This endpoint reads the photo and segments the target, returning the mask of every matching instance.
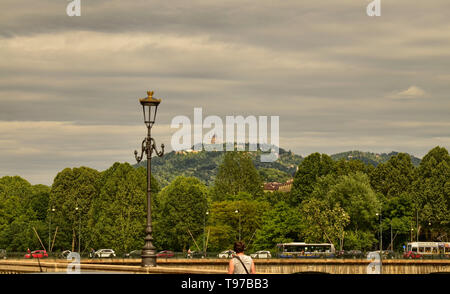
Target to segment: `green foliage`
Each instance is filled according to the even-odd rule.
[[[392,157],[385,163],[379,164],[370,174],[371,183],[374,190],[381,193],[387,198],[398,197],[403,193],[410,193],[412,189],[412,183],[417,179],[417,174],[411,161],[411,157],[405,153],[401,153]]]
[[[396,156],[398,152],[382,153],[381,154],[368,152],[356,151],[350,151],[346,152],[338,153],[332,155],[333,160],[339,160],[343,159],[348,160],[358,160],[362,161],[365,165],[377,167],[381,163],[387,162],[391,157]],[[421,161],[420,159],[411,155],[412,164],[417,167]]]
[[[339,203],[335,203],[334,206],[330,206],[330,203],[312,198],[314,199],[304,201],[301,206],[302,221],[303,227],[303,234],[306,242],[316,243],[317,242],[324,242],[336,244],[339,242],[341,250],[343,249],[343,243],[345,232],[345,227],[350,223],[350,216],[341,208]]]
[[[300,240],[302,228],[302,220],[300,210],[298,207],[292,207],[284,201],[280,201],[264,214],[262,218],[263,219],[261,227],[256,234],[254,244],[252,250],[269,250],[276,251],[276,244],[296,241]]]
[[[209,186],[213,186],[218,170],[219,165],[223,162],[223,158],[227,152],[218,151],[214,152],[201,151],[188,153],[190,152],[181,153],[171,152],[161,157],[152,158],[152,172],[163,187],[167,186],[171,182],[179,176],[191,177],[195,177],[204,183]],[[274,162],[260,162],[261,151],[247,153],[256,168],[260,173],[262,180],[266,182],[272,181],[283,182],[292,177],[296,170],[296,168],[303,158],[289,151],[279,148],[279,158]],[[146,166],[146,160],[135,166]]]
[[[436,147],[427,153],[424,157],[418,169],[418,178],[414,185],[414,194],[413,198],[414,208],[418,211],[420,228],[419,231],[423,228],[429,235],[433,235],[437,238],[450,234],[450,156],[445,148]]]
[[[107,248],[114,248],[117,253],[129,252],[143,247],[144,234],[146,219],[146,191],[147,187],[146,176],[146,170],[143,168],[136,169],[127,163],[116,163],[111,167],[102,173],[100,181],[101,185],[98,197],[93,199],[91,208],[89,212],[88,233],[89,238],[84,247]],[[151,190],[153,198],[159,190],[158,184],[154,178],[151,180]]]
[[[161,190],[157,197],[158,206],[156,210],[156,215],[154,223],[154,228],[155,246],[161,249],[168,249],[177,251],[186,250],[189,248],[197,248],[191,236],[195,239],[199,238],[203,233],[207,209],[208,209],[207,190],[206,186],[196,178],[178,177],[169,185]],[[201,244],[196,243],[200,248]]]
[[[256,198],[263,195],[262,182],[260,177],[248,153],[234,151],[236,152],[227,152],[222,163],[219,167],[218,173],[214,183],[212,194],[213,200],[220,201],[227,199],[229,195],[236,195],[242,192],[248,193]]]
[[[380,203],[375,193],[370,185],[370,181],[367,175],[360,172],[340,177],[335,185],[331,186],[325,197],[330,204],[339,204],[350,216],[350,220],[349,229],[356,230],[360,230],[364,229],[369,230],[373,228],[376,220],[376,215],[380,210]]]
[[[353,249],[351,250],[356,250],[367,251],[373,249],[374,244],[378,243],[374,233],[367,231],[346,231],[344,243],[344,247],[346,250]]]
[[[337,176],[333,173],[319,178],[314,186],[314,190],[311,194],[301,205],[306,224],[304,232],[305,238],[309,240],[321,240],[334,243],[338,241],[341,249],[346,244],[345,240],[350,232],[355,232],[349,236],[356,236],[367,238],[358,245],[364,244],[366,250],[376,243],[372,243],[376,229],[375,223],[377,219],[376,215],[380,210],[380,201],[370,185],[370,181],[367,175],[359,171],[355,173],[351,173],[347,175]]]
[[[0,179],[0,247],[12,251],[23,251],[29,248],[42,248],[33,230],[33,226],[42,237],[47,232],[45,224],[45,205],[48,201],[48,187],[42,186],[33,186],[25,180],[17,176],[13,177],[6,176]]]
[[[241,240],[250,245],[261,226],[263,213],[268,210],[270,204],[260,201],[248,200],[228,201],[214,202],[211,205],[208,224],[210,231],[210,239],[208,248],[213,251],[220,251],[232,248],[234,243],[239,240],[239,231],[241,236]]]
[[[86,236],[87,231],[86,229],[89,219],[89,212],[93,199],[98,196],[100,187],[100,180],[101,176],[99,172],[93,169],[85,167],[71,169],[67,168],[57,174],[51,189],[49,206],[56,209],[53,216],[53,221],[59,228],[59,232],[56,238],[55,249],[63,250],[68,249],[73,250],[77,247],[79,235]]]
[[[289,180],[292,176],[289,174],[283,171],[277,169],[271,168],[262,168],[258,170],[258,171],[261,178],[265,182],[278,182],[283,183]]]
[[[292,189],[291,194],[291,202],[293,205],[297,205],[310,196],[314,189],[314,186],[321,176],[325,176],[335,171],[335,164],[333,160],[329,156],[325,154],[313,153],[304,159],[299,166],[297,171],[295,175]]]
[[[416,158],[404,153],[377,154],[353,152],[332,156],[316,153],[304,158],[280,149],[280,159],[272,163],[260,163],[258,152],[202,152],[183,155],[172,152],[162,158],[154,158],[153,174],[162,180],[165,188],[160,191],[158,180],[152,177],[151,181],[154,243],[157,248],[178,251],[189,248],[193,250],[203,249],[203,241],[208,240],[208,252],[230,249],[240,235],[251,251],[262,250],[274,250],[277,243],[296,241],[335,243],[336,248],[371,250],[378,248],[380,219],[375,215],[381,211],[384,250],[389,243],[391,227],[395,249],[400,249],[403,243],[409,241],[418,216],[420,240],[446,240],[450,234],[450,156],[445,148],[437,147],[429,151],[418,166]],[[91,248],[113,248],[119,254],[142,248],[146,218],[146,168],[136,168],[126,163],[116,163],[107,170],[100,172],[86,167],[65,169],[57,175],[51,188],[43,185],[33,186],[19,177],[0,177],[0,247],[12,251],[34,250],[42,247],[32,228],[35,228],[46,246],[51,221],[51,235],[59,227],[54,250],[77,249],[80,235],[83,250]],[[262,181],[285,181],[296,171],[292,192],[262,193]],[[187,175],[198,177],[177,177]],[[205,184],[212,186],[209,190]]]

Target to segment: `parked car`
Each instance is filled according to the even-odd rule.
[[[162,250],[164,251],[160,251],[156,256],[160,258],[169,258],[174,257],[174,252],[167,250]]]
[[[265,259],[270,258],[272,257],[270,251],[259,251],[255,252],[256,253],[249,255],[253,258],[260,259]]]
[[[366,256],[362,251],[358,250],[348,250],[346,251],[342,250],[337,253],[337,257],[340,258],[358,259],[365,259],[366,257]]]
[[[186,258],[204,258],[205,256],[204,252],[200,251],[192,251],[189,256],[189,253],[186,253]]]
[[[46,250],[36,250],[29,253],[25,254],[24,258],[28,259],[35,258],[44,258],[48,257]]]
[[[7,253],[6,249],[0,249],[0,258],[2,259],[6,259],[7,257]]]
[[[114,250],[110,249],[101,249],[97,251],[96,251],[94,255],[94,257],[99,258],[111,258],[116,256]]]
[[[66,259],[67,257],[71,252],[70,250],[66,250],[62,252],[61,252],[60,256],[62,256],[60,257]]]
[[[387,250],[386,250],[382,251],[383,260],[384,259],[394,259],[395,257],[395,252],[393,251]]]
[[[404,258],[411,259],[419,259],[424,257],[420,254],[420,253],[413,251],[406,251],[403,255]]]
[[[124,258],[140,258],[142,253],[142,251],[140,250],[134,250],[132,251],[124,254]]]
[[[225,250],[218,254],[218,257],[221,258],[232,258],[236,253],[235,251],[231,250]]]

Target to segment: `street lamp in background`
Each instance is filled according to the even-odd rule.
[[[80,247],[81,243],[80,245],[81,239],[81,218],[80,214],[81,210],[80,211],[78,205],[75,209],[78,213],[79,230],[78,235],[78,252],[81,256],[81,250],[80,252],[81,245]]]
[[[382,272],[382,252],[383,254],[382,249],[382,217],[381,210],[380,208],[380,213],[376,213],[376,217],[377,216],[379,217],[380,227],[380,275]]]
[[[241,217],[239,212],[240,211],[236,209],[235,212],[236,213],[238,214],[239,220],[239,241],[241,241]]]
[[[206,218],[208,214],[209,216],[209,211],[206,211],[205,215],[204,216],[204,226],[203,243],[203,252],[204,250],[203,256],[206,257],[206,243],[205,239],[206,231]]]
[[[147,156],[147,220],[145,232],[146,233],[144,246],[142,252],[142,261],[141,266],[145,267],[149,266],[156,267],[156,249],[153,245],[151,211],[151,158],[153,151],[160,157],[164,154],[164,144],[161,144],[161,151],[157,152],[155,140],[151,136],[151,129],[155,121],[158,106],[162,100],[160,99],[153,98],[153,91],[147,91],[147,97],[139,100],[143,108],[144,122],[147,128],[147,137],[142,142],[142,147],[140,156],[138,156],[138,151],[134,151],[135,157],[138,163],[142,160],[144,151]]]
[[[51,240],[51,223],[52,213],[56,212],[55,211],[55,208],[52,208],[49,212],[49,239],[48,248],[48,252],[50,252]]]

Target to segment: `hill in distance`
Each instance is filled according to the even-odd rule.
[[[335,160],[345,159],[348,160],[359,160],[366,164],[370,164],[376,167],[378,164],[383,163],[389,160],[393,156],[394,156],[400,153],[393,151],[389,153],[376,153],[357,151],[347,151],[349,152],[344,152],[331,155],[332,159]],[[410,155],[412,164],[415,166],[419,165],[422,160],[412,155]]]
[[[218,171],[218,167],[221,163],[223,159],[224,151],[202,151],[194,152],[190,151],[180,152],[173,151],[161,157],[152,157],[152,172],[154,177],[157,178],[162,187],[166,186],[178,176],[190,176],[198,178],[208,186],[212,186],[216,175]],[[269,163],[260,161],[261,151],[249,152],[255,166],[259,172],[264,182],[284,182],[292,178],[303,158],[303,157],[279,147],[279,157],[277,161]],[[331,158],[336,161],[341,159],[352,160],[360,160],[366,164],[370,164],[376,167],[379,164],[388,161],[390,157],[395,156],[399,152],[381,153],[382,154],[368,152],[356,151],[349,151],[331,155]],[[412,163],[417,167],[421,161],[418,157],[411,156]],[[146,161],[142,161],[141,163],[134,165],[135,167],[142,166],[146,167]]]

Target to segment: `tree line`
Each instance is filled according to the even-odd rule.
[[[418,167],[413,166],[409,154],[399,153],[376,167],[357,160],[334,160],[326,154],[312,153],[298,165],[291,192],[264,192],[262,179],[248,152],[225,152],[213,183],[208,186],[195,177],[177,177],[162,189],[154,177],[151,182],[154,244],[159,250],[183,251],[187,249],[214,252],[232,248],[232,244],[239,238],[248,244],[250,250],[274,250],[277,243],[296,241],[333,243],[338,250],[373,250],[378,248],[381,225],[384,249],[400,250],[405,243],[411,241],[448,241],[450,229],[450,155],[445,148],[435,147],[426,154]],[[92,248],[112,248],[119,254],[143,247],[146,212],[146,171],[144,167],[136,168],[127,163],[115,163],[102,173],[89,167],[67,168],[58,173],[51,187],[31,184],[18,176],[0,178],[0,247],[12,252],[51,246],[53,251],[71,250],[87,252]]]

